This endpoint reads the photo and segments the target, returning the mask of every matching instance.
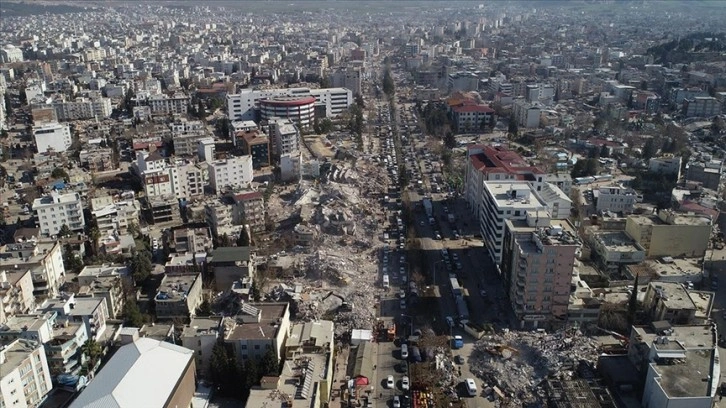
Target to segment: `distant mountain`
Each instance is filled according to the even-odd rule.
[[[6,0],[3,0],[0,6],[0,18],[4,18],[20,16],[40,15],[47,14],[58,14],[77,13],[95,9],[95,7],[86,6],[82,7],[73,5],[38,1],[30,1],[10,2]]]

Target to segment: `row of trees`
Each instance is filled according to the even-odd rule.
[[[249,358],[240,364],[232,351],[221,342],[214,346],[210,362],[210,375],[218,393],[222,396],[238,398],[244,400],[248,399],[250,389],[259,383],[263,376],[278,376],[280,372],[280,365],[275,352],[271,347],[260,359]]]
[[[395,92],[395,86],[391,70],[390,63],[386,63],[386,66],[384,72],[382,88],[384,93],[390,98],[394,96]]]

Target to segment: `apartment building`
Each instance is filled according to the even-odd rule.
[[[93,148],[81,150],[79,153],[79,158],[80,164],[91,172],[102,172],[112,170],[117,168],[113,159],[113,149],[108,148],[91,147]]]
[[[85,221],[83,211],[81,198],[78,193],[60,193],[53,190],[50,194],[34,200],[32,208],[35,213],[36,218],[40,232],[44,236],[56,236],[60,231],[62,226],[65,225],[72,231],[82,231],[85,227]]]
[[[255,265],[255,256],[249,247],[219,247],[207,255],[206,263],[208,267],[208,271],[214,276],[216,286],[216,290],[221,291],[229,290],[235,282],[245,279],[254,278],[256,272]]]
[[[618,274],[621,269],[627,265],[634,265],[643,262],[646,257],[646,253],[643,247],[630,236],[626,233],[622,231],[598,231],[588,234],[588,239],[592,253],[593,260],[604,270],[610,273]]]
[[[352,94],[356,95],[361,93],[361,81],[362,77],[360,69],[349,67],[348,68],[338,69],[330,75],[330,82],[332,87],[337,88],[343,88],[351,90]]]
[[[266,354],[269,350],[273,350],[279,361],[282,357],[285,338],[289,337],[290,325],[289,303],[243,303],[240,313],[233,317],[225,317],[222,322],[224,329],[224,336],[223,340],[232,350],[238,361],[242,362],[247,359],[260,358]]]
[[[233,190],[245,188],[249,186],[253,179],[253,172],[252,157],[248,155],[244,155],[215,161],[207,163],[208,169],[210,187],[219,195],[224,189],[229,188]]]
[[[57,324],[53,326],[51,338],[48,342],[44,343],[45,351],[51,376],[66,375],[79,375],[83,365],[88,357],[83,355],[82,348],[83,344],[88,340],[87,333],[84,325],[80,323],[70,323],[66,321],[62,324]]]
[[[698,96],[688,99],[684,99],[683,104],[683,113],[685,117],[696,117],[711,118],[721,114],[721,104],[715,97],[707,96]]]
[[[629,214],[633,212],[635,204],[637,200],[637,196],[635,191],[629,188],[624,187],[620,185],[612,185],[598,188],[593,190],[593,197],[595,201],[595,208],[598,213],[610,211],[618,213]]]
[[[525,220],[507,220],[502,265],[502,272],[512,305],[523,329],[563,324],[567,317],[571,282],[576,254],[581,245],[573,226],[567,220],[551,220],[533,217],[529,213]]]
[[[301,152],[298,150],[290,153],[287,153],[280,155],[279,159],[280,179],[285,182],[298,182],[302,177],[302,173],[303,165]]]
[[[232,197],[234,204],[232,208],[232,222],[236,225],[249,225],[250,230],[254,232],[264,231],[265,227],[265,204],[263,194],[257,191],[252,191],[234,194]]]
[[[105,298],[93,297],[78,297],[73,294],[64,294],[61,298],[48,300],[38,308],[43,312],[53,312],[57,314],[57,320],[59,324],[80,324],[84,326],[88,339],[100,340],[106,329],[109,315],[107,302]]]
[[[204,188],[207,183],[208,175],[208,167],[201,163],[196,163],[188,161],[178,161],[170,165],[168,169],[174,194],[177,199],[189,200],[199,198],[204,196]]]
[[[507,182],[485,181],[483,188],[481,209],[478,218],[483,239],[492,260],[498,265],[502,263],[503,243],[506,220],[525,220],[528,216],[535,219],[541,216],[549,220],[550,216],[546,205],[534,191],[528,182]]]
[[[315,116],[315,109],[316,99],[311,96],[279,96],[258,101],[260,116],[261,121],[268,121],[273,118],[281,118],[288,119],[295,123],[298,127],[305,128],[312,126]]]
[[[513,104],[513,119],[509,120],[514,120],[520,128],[528,128],[526,129],[538,128],[540,123],[540,117],[542,109],[539,103],[531,103],[527,102],[523,99],[516,99]]]
[[[33,127],[33,134],[37,148],[39,153],[45,153],[51,150],[58,153],[63,153],[72,145],[72,139],[70,129],[68,124],[61,124],[56,122],[52,122]]]
[[[656,215],[631,215],[627,218],[625,232],[641,245],[648,257],[662,257],[666,256],[677,257],[681,256],[698,258],[703,257],[708,247],[713,222],[710,217],[702,215],[684,214],[668,210],[662,210]]]
[[[351,90],[343,88],[330,88],[320,89],[298,88],[284,88],[282,89],[262,89],[258,90],[250,89],[243,89],[237,94],[231,94],[227,95],[227,101],[228,117],[233,121],[255,121],[258,117],[260,106],[260,101],[282,97],[307,97],[311,96],[315,98],[314,108],[319,109],[325,113],[325,116],[330,117],[338,115],[348,108],[353,102],[353,94]]]
[[[163,94],[149,96],[146,100],[140,102],[143,104],[149,106],[152,115],[157,116],[161,116],[173,114],[186,114],[190,101],[190,97],[182,93],[177,93],[170,96]]]
[[[78,297],[94,297],[106,299],[108,313],[111,318],[116,318],[122,314],[125,301],[125,295],[123,292],[123,280],[130,281],[131,275],[127,267],[122,265],[113,265],[103,264],[101,265],[89,265],[84,267],[77,277],[79,286]]]
[[[478,131],[482,129],[486,126],[490,126],[492,123],[495,111],[487,105],[479,104],[461,104],[463,105],[451,107],[451,111],[452,119],[457,131],[461,132],[474,131]]]
[[[195,273],[177,273],[164,275],[155,296],[156,316],[159,319],[172,319],[179,318],[184,319],[194,316],[197,308],[202,303],[202,281],[201,274],[197,272]]]
[[[3,315],[6,319],[11,316],[30,313],[35,307],[35,298],[33,294],[34,289],[31,271],[27,269],[9,270],[0,269],[0,306],[3,310]]]
[[[213,161],[216,156],[216,147],[215,142],[213,137],[207,137],[198,141],[197,150],[197,155],[200,161]]]
[[[210,374],[209,369],[214,347],[217,344],[221,334],[220,331],[221,318],[212,316],[210,317],[195,317],[190,320],[190,323],[183,328],[181,336],[181,345],[186,348],[194,351],[198,377],[210,379]]]
[[[38,342],[26,339],[17,339],[0,349],[0,407],[39,407],[53,387],[44,346]]]
[[[674,175],[676,180],[680,180],[681,176],[682,159],[679,155],[678,157],[665,157],[653,158],[649,159],[648,166],[649,172],[658,174],[669,175]]]
[[[194,156],[198,155],[200,142],[209,138],[210,137],[208,133],[203,131],[193,131],[185,133],[174,133],[173,138],[174,154],[177,156]]]
[[[725,171],[723,161],[715,159],[705,158],[702,160],[691,160],[686,164],[685,173],[685,179],[688,181],[693,181],[701,183],[704,187],[716,191],[718,191]]]
[[[113,107],[110,99],[105,97],[89,98],[79,97],[72,101],[57,100],[53,104],[53,108],[55,109],[58,120],[63,121],[67,121],[93,119],[104,119],[110,117]]]
[[[93,208],[91,213],[95,221],[101,236],[120,234],[127,234],[129,225],[134,224],[138,224],[141,208],[139,201],[134,199],[115,202],[99,208]]]
[[[270,166],[270,138],[257,130],[249,130],[251,131],[236,132],[235,138],[240,141],[243,154],[252,156],[253,168],[258,169]]]
[[[298,128],[289,120],[283,119],[272,120],[270,130],[272,138],[274,152],[278,157],[287,154],[291,154],[300,150],[300,134]]]
[[[65,281],[65,271],[62,254],[61,242],[57,241],[33,242],[34,241],[8,244],[1,248],[2,252],[0,259],[0,270],[11,271],[30,271],[33,284],[33,296],[43,295],[48,296],[55,296],[58,292],[59,288]]]

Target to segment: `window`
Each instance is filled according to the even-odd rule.
[[[260,345],[255,345],[254,348],[255,350],[259,350],[260,349]]]

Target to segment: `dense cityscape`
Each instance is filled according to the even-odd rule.
[[[725,407],[726,369],[719,352],[726,351],[726,288],[718,283],[726,271],[726,177],[726,4],[716,1],[630,1],[602,0],[487,2],[391,1],[1,1],[0,13],[0,408],[232,408],[414,407],[695,408]]]

